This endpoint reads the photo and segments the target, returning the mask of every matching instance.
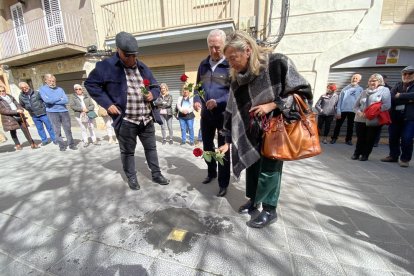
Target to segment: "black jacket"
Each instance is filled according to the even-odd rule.
[[[46,109],[45,104],[42,99],[39,92],[37,91],[29,90],[31,91],[27,94],[23,92],[21,92],[19,96],[19,102],[22,107],[27,110],[32,117],[34,116],[37,117],[41,116],[46,114]]]
[[[403,87],[403,82],[400,82],[395,85],[391,91],[391,95],[392,105],[390,112],[392,121],[405,120],[414,120],[414,82],[409,83],[407,87]],[[405,107],[402,111],[395,108],[400,105],[405,105]],[[395,97],[397,93],[400,93],[398,98]]]

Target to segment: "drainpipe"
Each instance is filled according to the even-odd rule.
[[[96,40],[96,42],[99,44],[100,43],[98,30],[97,28],[96,15],[95,11],[94,0],[90,0],[91,8],[93,19],[94,29]],[[97,0],[95,1],[100,1],[98,0]],[[99,47],[98,48],[99,50]]]

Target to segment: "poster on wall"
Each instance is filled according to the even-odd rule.
[[[386,50],[380,50],[379,52],[378,50],[376,61],[376,65],[382,65],[386,64],[387,57],[388,51]]]
[[[393,48],[394,49],[389,49],[388,52],[387,57],[386,64],[397,64],[398,62],[400,51],[399,49]]]

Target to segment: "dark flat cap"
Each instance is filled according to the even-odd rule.
[[[121,32],[117,34],[115,38],[116,46],[117,47],[122,50],[125,54],[137,54],[138,52],[138,45],[137,41],[134,36],[129,33],[125,32]]]
[[[404,69],[402,69],[401,73],[410,73],[414,72],[414,66],[409,66],[405,67]]]

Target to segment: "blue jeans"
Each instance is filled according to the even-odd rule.
[[[35,124],[36,127],[39,135],[43,143],[47,143],[48,139],[45,131],[44,126],[46,126],[46,129],[49,134],[50,138],[53,142],[56,142],[56,138],[55,133],[53,129],[53,127],[47,115],[45,113],[44,115],[38,116],[32,116],[32,119]]]
[[[56,137],[56,141],[61,149],[66,147],[66,146],[62,138],[61,131],[61,127],[63,127],[64,132],[66,136],[67,142],[67,144],[71,147],[75,145],[74,142],[71,130],[71,123],[70,119],[69,112],[47,112],[47,116],[49,117],[50,121],[52,124]]]
[[[194,130],[193,126],[194,122],[194,119],[187,120],[179,118],[179,120],[181,131],[181,135],[182,143],[184,143],[186,142],[186,138],[187,128],[189,132],[189,135],[190,143],[194,143]]]
[[[389,156],[397,160],[400,156],[400,160],[407,162],[412,159],[413,148],[414,130],[414,121],[398,120],[393,122],[389,127],[389,144],[390,152]]]
[[[116,134],[119,144],[123,169],[127,178],[136,177],[135,160],[134,156],[137,143],[137,135],[140,140],[143,147],[147,163],[152,173],[153,178],[161,175],[157,153],[154,122],[150,121],[147,125],[139,124],[139,125],[123,120],[119,129],[116,129]]]

